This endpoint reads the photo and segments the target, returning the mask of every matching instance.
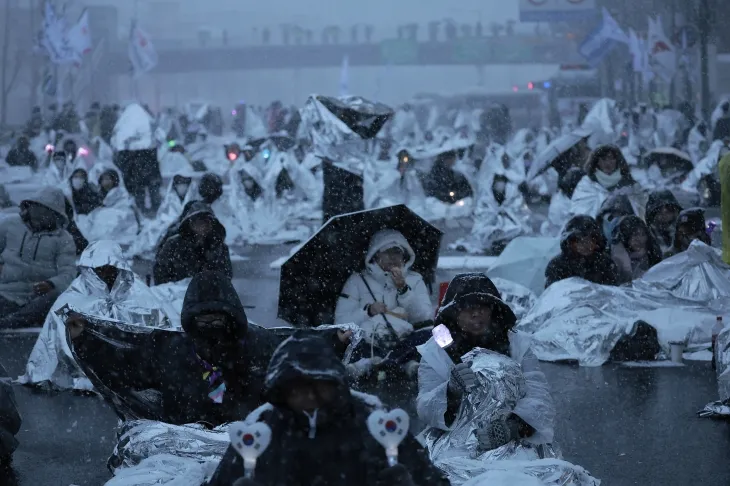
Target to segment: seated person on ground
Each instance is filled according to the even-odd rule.
[[[114,348],[115,352],[100,348],[98,340],[83,331],[87,324],[81,315],[73,313],[65,323],[73,343],[74,352],[80,361],[105,359],[115,372],[107,377],[114,381],[106,384],[115,390],[157,390],[160,394],[161,420],[175,424],[202,422],[215,426],[241,419],[263,403],[261,397],[267,366],[275,349],[283,341],[274,331],[249,323],[241,302],[228,276],[222,273],[203,272],[193,278],[187,289],[181,315],[182,333],[160,331],[169,336],[163,343],[153,337],[133,348]],[[334,331],[316,331],[339,352],[350,338],[346,333]]]
[[[644,222],[638,216],[628,216],[621,219],[612,236],[611,256],[618,269],[618,280],[619,284],[630,282],[640,277],[650,268],[663,260],[661,250]]]
[[[187,214],[181,222],[177,233],[169,237],[161,246],[156,256],[153,270],[155,285],[187,279],[205,270],[220,272],[232,278],[232,266],[228,247],[225,243],[226,230],[213,213],[210,207],[202,202],[197,201],[190,204]]]
[[[676,255],[687,250],[694,240],[698,240],[708,245],[711,245],[711,239],[707,232],[704,210],[700,208],[691,208],[681,211],[676,222],[675,238],[673,247],[667,252],[666,258]]]
[[[55,300],[68,286],[76,275],[76,253],[73,239],[64,227],[68,224],[65,213],[65,197],[59,189],[46,187],[30,198],[23,201],[20,206],[20,214],[1,220],[0,225],[0,329],[40,326]]]
[[[396,230],[382,230],[373,236],[366,256],[365,271],[351,275],[345,284],[338,299],[335,314],[335,322],[339,324],[354,323],[362,327],[366,334],[368,340],[383,348],[391,348],[399,341],[413,332],[414,327],[433,319],[433,309],[425,283],[421,275],[410,270],[416,258],[414,251],[403,235]]]
[[[425,451],[409,433],[398,448],[398,465],[388,467],[383,447],[368,432],[367,419],[374,406],[364,401],[361,395],[352,394],[348,388],[345,368],[324,340],[297,333],[282,343],[272,355],[264,387],[264,399],[269,403],[252,414],[249,419],[268,424],[272,431],[271,444],[257,461],[254,481],[242,484],[262,485],[310,486],[316,484],[324,486],[370,486],[374,485],[391,486],[448,486],[448,482],[437,468],[431,464]],[[230,445],[208,486],[229,486],[244,475],[242,459]]]
[[[430,426],[445,431],[449,430],[457,415],[463,396],[473,386],[477,385],[477,378],[469,363],[462,362],[461,357],[475,348],[490,350],[510,357],[521,364],[526,384],[526,394],[504,419],[485,426],[477,432],[477,438],[483,451],[494,449],[514,440],[527,440],[536,444],[553,442],[555,410],[548,384],[537,359],[530,347],[530,336],[513,330],[516,319],[510,307],[502,300],[498,290],[491,280],[483,273],[458,274],[450,283],[436,318],[436,325],[443,324],[450,331],[453,343],[442,349],[433,337],[418,349],[422,356],[418,372],[419,391],[417,399],[418,417]],[[456,365],[447,370],[444,364],[450,360]]]
[[[672,248],[674,241],[674,235],[676,227],[676,221],[682,208],[676,198],[671,191],[665,189],[653,192],[649,196],[646,206],[646,222],[652,235],[659,245],[663,255]]]
[[[555,282],[573,277],[583,278],[597,284],[608,285],[618,285],[618,270],[615,264],[606,251],[607,243],[599,226],[592,217],[584,215],[578,215],[570,219],[561,233],[560,240],[561,254],[552,259],[545,270],[546,288]]]
[[[72,200],[73,206],[76,214],[85,215],[102,205],[103,198],[98,191],[88,180],[88,174],[86,170],[82,168],[78,168],[74,170],[69,179],[69,183],[71,188]]]

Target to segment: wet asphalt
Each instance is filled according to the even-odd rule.
[[[544,363],[543,368],[551,385],[559,416],[557,437],[566,459],[584,467],[607,486],[652,485],[730,485],[730,426],[728,422],[696,418],[696,411],[717,397],[716,380],[708,362],[686,362],[686,366],[671,368],[629,368],[617,365],[592,368]],[[24,421],[19,438],[21,445],[15,455],[12,478],[0,471],[0,486],[99,486],[110,478],[105,463],[115,444],[116,415],[104,402],[95,396],[82,396],[71,393],[49,393],[18,386],[14,388]],[[268,326],[283,323],[275,319],[278,290],[278,271],[269,269],[269,263],[288,253],[290,246],[250,248],[246,253],[248,260],[235,264],[235,283],[245,305],[256,306],[247,311],[252,320]],[[21,374],[36,338],[33,334],[0,334],[0,360],[13,378]],[[446,281],[454,274],[438,271],[436,281]],[[454,240],[463,230],[452,230],[446,241]]]

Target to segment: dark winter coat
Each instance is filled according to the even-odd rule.
[[[665,255],[665,259],[686,251],[691,241],[687,242],[684,237],[693,237],[708,245],[711,245],[711,240],[706,231],[706,222],[703,208],[689,208],[682,211],[677,219],[673,246]]]
[[[74,210],[76,214],[84,215],[88,214],[95,209],[102,206],[103,202],[103,198],[95,186],[88,182],[87,182],[78,190],[73,188],[71,181],[77,171],[81,171],[85,173],[85,171],[79,170],[73,172],[69,180],[69,185],[71,189]]]
[[[545,271],[546,281],[546,288],[558,281],[573,277],[579,277],[598,284],[607,285],[618,285],[618,269],[606,251],[607,241],[595,220],[589,216],[579,215],[568,221],[560,236],[561,244],[561,254],[553,258],[549,263]],[[571,248],[572,239],[580,235],[590,235],[594,237],[599,247],[593,255],[587,258],[574,253]]]
[[[226,231],[209,206],[202,202],[193,202],[188,209],[188,214],[181,222],[177,233],[169,237],[160,248],[155,260],[153,271],[155,281],[157,285],[189,278],[202,271],[216,271],[232,277],[232,266],[228,247],[225,243]],[[192,218],[206,215],[213,222],[213,229],[207,240],[198,244],[190,229],[190,222]]]
[[[662,253],[661,249],[649,230],[645,222],[637,216],[628,216],[621,219],[619,223],[613,231],[611,243],[611,252],[612,258],[619,271],[619,283],[629,282],[641,276],[652,267],[662,261]],[[643,231],[648,237],[646,248],[646,252],[642,257],[638,257],[630,253],[629,242],[632,236],[637,230]]]
[[[492,308],[492,322],[497,325],[496,336],[492,336],[489,343],[481,346],[503,354],[509,355],[509,331],[516,325],[516,317],[512,310],[501,298],[499,291],[492,281],[483,273],[463,273],[455,276],[449,284],[437,313],[435,325],[444,324],[450,331],[455,343],[446,350],[455,362],[460,362],[460,357],[475,347],[474,343],[461,339],[462,335],[457,325],[458,316],[461,311],[476,305],[482,304]]]
[[[424,179],[423,184],[424,190],[426,195],[447,203],[452,204],[460,200],[473,195],[472,189],[468,181],[465,176],[442,163],[437,161]]]
[[[572,198],[575,189],[582,178],[586,175],[583,169],[576,167],[572,167],[559,177],[558,186],[559,190],[568,198]]]
[[[65,212],[68,222],[66,229],[73,239],[76,250],[76,256],[81,255],[88,245],[89,243],[76,224],[74,218],[74,210],[73,206],[69,200],[65,197]]]
[[[297,333],[279,346],[271,360],[267,376],[265,397],[273,408],[262,412],[258,419],[268,424],[272,430],[271,444],[256,463],[255,481],[262,486],[375,486],[378,473],[388,467],[383,447],[373,439],[368,431],[366,423],[373,406],[365,402],[360,396],[351,394],[347,386],[345,368],[334,353],[322,340]],[[305,413],[293,411],[285,405],[285,391],[288,383],[299,378],[333,381],[338,387],[340,396],[330,408],[318,410],[316,422],[313,427]],[[437,468],[431,464],[425,451],[408,432],[406,437],[399,447],[398,461],[409,470],[416,486],[448,486],[448,482]],[[210,482],[209,486],[229,486],[244,474],[241,457],[229,446]]]
[[[662,208],[667,206],[677,211],[678,214],[683,209],[672,192],[666,189],[653,192],[649,195],[646,207],[646,215],[645,219],[650,231],[664,254],[674,245],[675,222],[670,223],[668,226],[662,226],[655,220],[658,213]]]
[[[13,390],[9,383],[0,382],[0,470],[2,464],[13,452],[18,447],[18,441],[14,438],[20,430],[22,420],[18,411]],[[7,374],[1,364],[0,367],[0,378],[6,378]]]
[[[730,138],[730,116],[725,116],[718,119],[713,130],[713,140],[722,140],[726,138]]]
[[[244,417],[261,404],[260,398],[264,382],[266,368],[272,354],[280,340],[274,333],[258,326],[250,325],[237,294],[228,277],[224,275],[207,272],[192,279],[185,297],[181,317],[183,328],[189,328],[195,317],[203,312],[221,312],[230,315],[238,328],[235,332],[243,338],[240,342],[240,361],[231,367],[236,373],[225,372],[223,376],[227,387],[222,404],[214,403],[208,396],[210,385],[203,378],[204,366],[197,357],[192,340],[186,332],[165,331],[163,339],[154,337],[132,348],[103,349],[97,340],[83,332],[74,342],[74,350],[80,361],[99,362],[103,354],[115,372],[107,381],[107,386],[116,391],[128,389],[159,391],[162,412],[160,417],[142,417],[177,424],[201,421],[215,426]]]
[[[6,163],[11,166],[27,166],[33,168],[37,167],[37,158],[35,154],[29,149],[21,149],[17,147],[9,151],[6,157]]]

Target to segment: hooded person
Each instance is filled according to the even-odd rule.
[[[66,230],[65,199],[62,192],[55,188],[44,188],[32,197],[21,202],[19,214],[0,221],[0,328],[32,327],[40,324],[56,299],[68,286],[76,275],[75,261],[76,255],[73,238]]]
[[[58,187],[67,182],[73,170],[73,163],[69,159],[69,155],[60,149],[49,154],[49,158],[50,160],[43,176],[43,185],[48,186]]]
[[[3,474],[3,478],[9,478],[9,475],[5,476],[9,471],[5,470],[10,467],[13,452],[18,446],[18,442],[15,437],[20,431],[22,423],[22,418],[19,412],[13,389],[11,384],[4,381],[0,381],[0,474]],[[7,374],[3,366],[0,364],[0,378],[6,378]]]
[[[676,222],[675,234],[673,247],[666,253],[665,258],[671,257],[687,250],[693,241],[698,240],[708,245],[712,243],[707,231],[706,222],[703,208],[689,208],[680,212]]]
[[[462,356],[477,348],[508,356],[521,367],[525,382],[524,393],[513,408],[500,419],[480,426],[475,433],[481,450],[486,451],[500,447],[513,440],[530,442],[535,445],[552,443],[554,438],[555,409],[547,381],[531,348],[531,341],[528,335],[513,330],[516,320],[514,313],[502,299],[498,290],[491,280],[483,273],[457,274],[449,284],[436,317],[436,324],[447,327],[453,341],[449,346],[441,347],[434,337],[418,348],[421,358],[418,374],[419,391],[417,399],[418,417],[430,427],[442,431],[452,430],[458,417],[462,400],[467,390],[477,384],[477,378],[469,362],[462,361]]]
[[[394,161],[392,157],[385,158],[386,163],[368,164],[365,169],[364,178],[364,189],[365,207],[370,208],[381,207],[398,204],[405,204],[414,209],[424,208],[426,196],[419,176],[419,172],[415,169],[414,160],[407,150],[402,149],[397,152]]]
[[[30,167],[34,169],[37,167],[37,157],[30,148],[30,142],[29,138],[25,136],[20,136],[15,145],[7,154],[5,161],[10,166],[23,166]]]
[[[376,398],[350,391],[345,368],[324,340],[298,332],[282,343],[274,353],[268,368],[264,390],[264,398],[268,403],[245,419],[249,422],[263,422],[271,428],[272,438],[270,445],[256,462],[255,481],[246,484],[265,486],[285,485],[290,486],[325,486],[445,486],[449,484],[442,473],[429,461],[425,451],[408,432],[398,448],[398,465],[388,466],[384,449],[370,434],[367,424],[369,414],[381,406]],[[228,486],[244,476],[243,460],[230,445],[207,486]]]
[[[610,191],[634,185],[635,181],[631,175],[629,166],[621,151],[618,147],[611,145],[603,145],[595,149],[589,157],[585,167],[586,177],[598,184],[606,190]]]
[[[646,207],[646,222],[651,234],[659,246],[663,255],[671,249],[674,243],[674,238],[676,226],[676,221],[682,209],[682,208],[675,196],[670,190],[665,189],[653,192],[649,195]]]
[[[714,124],[712,136],[712,140],[722,140],[730,137],[730,101],[725,101],[719,105],[720,116]]]
[[[474,223],[470,236],[453,244],[457,248],[463,247],[471,253],[497,253],[516,237],[527,234],[532,230],[528,222],[531,213],[525,203],[524,198],[516,183],[510,181],[503,168],[499,167],[487,174],[484,180],[477,199],[474,215]]]
[[[601,229],[604,237],[607,241],[611,240],[614,230],[621,218],[635,215],[635,210],[628,196],[624,194],[614,194],[608,196],[602,204],[595,218],[596,222]]]
[[[113,241],[101,240],[90,244],[79,258],[78,265],[79,275],[58,298],[49,312],[28,361],[25,374],[18,379],[23,384],[48,383],[57,388],[91,390],[93,386],[75,363],[66,339],[66,329],[62,318],[53,311],[68,305],[75,311],[123,322],[129,325],[139,325],[149,327],[172,327],[175,313],[171,306],[155,297],[145,283],[133,273],[130,263],[123,255],[121,247]]]
[[[567,222],[560,236],[561,254],[552,259],[545,270],[546,288],[555,282],[573,277],[578,277],[597,284],[608,285],[618,285],[618,270],[615,264],[606,251],[607,241],[595,220],[589,216],[579,215],[572,218]]]
[[[646,224],[638,216],[626,216],[620,220],[613,232],[611,243],[611,256],[618,270],[618,284],[630,282],[641,277],[647,270],[662,261],[662,252]]]
[[[570,216],[571,203],[571,199],[576,187],[580,181],[585,175],[585,171],[577,167],[572,167],[558,179],[558,192],[552,196],[548,210],[548,215],[547,220],[541,225],[541,234],[544,236],[553,236],[558,234]]]
[[[77,164],[69,178],[69,183],[71,195],[71,199],[74,209],[76,215],[86,215],[102,205],[103,198],[95,186],[89,182],[88,173],[83,164]]]
[[[216,174],[208,172],[204,174],[198,186],[198,190],[201,200],[205,203],[211,206],[219,200],[223,194],[223,180]]]
[[[386,229],[378,232],[371,238],[369,248],[365,258],[365,271],[351,274],[341,291],[335,310],[335,324],[354,323],[362,327],[366,334],[367,340],[385,348],[391,348],[402,339],[414,331],[414,327],[432,319],[433,309],[425,282],[420,274],[410,270],[416,258],[414,251],[404,236],[396,230]]]
[[[215,270],[232,278],[232,268],[229,249],[225,243],[226,231],[209,206],[202,202],[196,201],[191,203],[187,214],[181,221],[177,233],[169,237],[162,245],[156,255],[153,270],[155,284],[158,285],[169,282],[174,282],[191,277],[198,273],[208,270]]]
[[[182,332],[157,331],[166,335],[164,339],[155,334],[138,346],[108,349],[100,349],[98,340],[84,332],[86,322],[80,314],[72,314],[66,322],[75,355],[80,361],[104,359],[115,372],[109,374],[107,386],[115,390],[154,390],[159,392],[161,417],[144,417],[175,424],[202,422],[215,426],[241,419],[262,404],[261,398],[268,364],[274,351],[282,340],[274,331],[249,323],[241,302],[228,276],[219,272],[207,271],[194,275],[187,289],[181,312]],[[341,346],[345,339],[339,332],[320,331],[324,339],[330,338],[334,346]]]
[[[457,161],[457,153],[453,150],[439,154],[430,171],[425,177],[423,183],[425,194],[429,197],[433,197],[443,202],[451,204],[473,195],[473,191],[466,177],[460,173],[453,169]]]

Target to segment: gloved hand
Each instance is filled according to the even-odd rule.
[[[477,430],[476,434],[480,449],[486,451],[495,449],[504,445],[513,440],[520,439],[519,431],[520,423],[518,418],[511,414],[505,415],[484,427]]]
[[[382,362],[382,358],[378,357],[371,358],[363,358],[356,362],[352,363],[347,366],[347,370],[349,375],[355,378],[359,378],[369,373],[374,367]]]
[[[471,369],[469,364],[465,363],[459,363],[451,371],[451,376],[448,385],[448,389],[453,393],[460,396],[476,384],[476,375]]]
[[[376,486],[415,486],[412,476],[405,466],[401,464],[397,464],[394,466],[388,467],[380,471],[376,482]]]
[[[262,486],[257,482],[252,479],[244,478],[240,478],[234,482],[232,486]]]

